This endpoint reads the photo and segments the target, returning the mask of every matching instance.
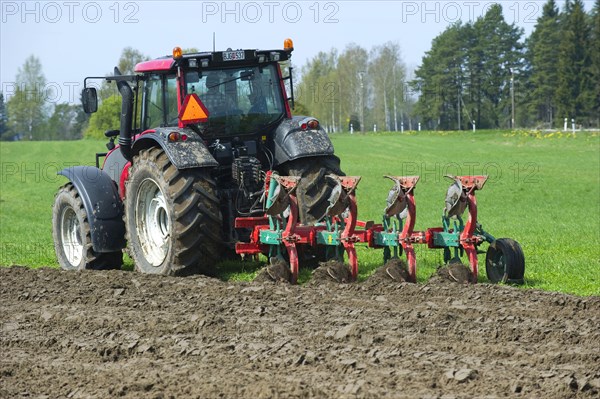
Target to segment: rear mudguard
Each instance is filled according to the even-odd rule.
[[[165,152],[172,164],[179,169],[185,169],[203,167],[215,167],[219,165],[199,135],[190,129],[173,127],[174,128],[158,128],[147,131],[137,137],[133,145],[133,155],[138,154],[141,150],[157,146],[160,146]],[[187,136],[187,139],[174,142],[169,141],[168,136],[172,131]]]
[[[303,130],[301,127],[302,123],[315,118],[310,118],[303,116],[295,116],[291,118],[283,120],[275,131],[273,139],[275,159],[275,164],[278,165],[288,161],[306,157],[332,155],[334,154],[334,148],[327,134],[323,128]]]
[[[92,245],[95,252],[102,253],[119,251],[125,247],[125,225],[123,219],[123,207],[117,190],[117,186],[108,174],[93,166],[76,166],[61,170],[58,174],[66,177],[72,182],[81,198],[86,212],[91,234]]]

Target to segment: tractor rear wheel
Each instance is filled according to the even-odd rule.
[[[52,219],[53,231],[53,237],[57,259],[62,269],[71,270],[95,269],[95,270],[118,269],[122,266],[122,252],[97,253],[93,249],[90,228],[88,221],[88,216],[78,192],[72,183],[69,183],[59,189],[54,202]]]
[[[523,283],[525,265],[524,254],[518,242],[508,238],[500,238],[491,243],[487,251],[486,258],[486,270],[488,279],[493,283]]]
[[[306,225],[313,225],[318,222],[324,217],[329,204],[329,198],[335,185],[334,181],[325,176],[332,174],[342,176],[346,175],[340,170],[340,161],[338,157],[332,155],[326,156],[302,158],[285,163],[282,167],[282,175],[297,176],[301,178],[296,190],[299,208],[299,214],[300,222]]]
[[[329,198],[335,185],[334,181],[325,176],[331,174],[341,176],[345,176],[340,167],[340,161],[338,157],[332,155],[328,156],[301,158],[284,164],[281,171],[282,175],[297,176],[301,178],[296,190],[298,202],[300,223],[307,225],[313,225],[323,219],[329,206]],[[315,268],[321,263],[335,258],[333,248],[327,254],[327,248],[322,245],[316,248],[308,247],[301,248],[299,255],[301,266]],[[342,248],[342,261],[345,252]]]
[[[142,150],[133,160],[126,183],[125,222],[129,253],[134,262],[136,270],[144,273],[170,275],[186,275],[204,271],[209,272],[218,260],[222,236],[222,219],[215,184],[207,170],[199,169],[178,170],[171,162],[163,150],[158,147]]]

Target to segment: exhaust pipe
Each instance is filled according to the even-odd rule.
[[[131,128],[132,124],[133,104],[133,92],[129,84],[125,80],[117,79],[116,81],[118,89],[122,98],[122,107],[120,119],[120,130],[119,143],[121,152],[128,161],[132,161],[132,152],[131,148],[132,142]],[[117,66],[114,69],[114,75],[118,76],[122,75]]]

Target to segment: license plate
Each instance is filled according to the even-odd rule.
[[[243,50],[241,51],[229,51],[223,52],[223,61],[229,61],[244,60],[245,58],[245,54]]]

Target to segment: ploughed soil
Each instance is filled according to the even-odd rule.
[[[173,278],[118,271],[67,272],[56,269],[10,268],[0,268],[0,397],[53,398],[168,398],[172,397],[225,398],[445,398],[486,397],[590,398],[600,396],[600,297],[582,297],[502,286],[462,284],[441,278],[425,284],[404,283],[384,278],[386,274],[398,275],[393,269],[375,275],[374,280],[356,284],[308,284],[301,286],[270,282],[232,283],[201,276]]]

